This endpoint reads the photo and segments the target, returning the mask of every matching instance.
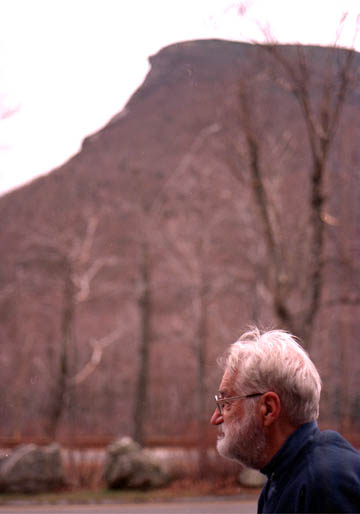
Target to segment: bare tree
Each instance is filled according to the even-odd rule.
[[[139,332],[138,363],[137,378],[135,394],[134,413],[134,437],[136,441],[143,445],[145,438],[145,416],[146,402],[148,395],[149,373],[149,365],[151,338],[151,319],[152,307],[151,286],[152,288],[151,277],[152,266],[151,259],[151,255],[149,247],[149,242],[146,238],[141,241],[139,266],[138,273],[137,296],[137,302],[139,314]]]
[[[239,85],[238,95],[239,101],[239,124],[242,130],[240,160],[248,168],[251,188],[261,224],[269,264],[267,287],[271,295],[273,307],[280,324],[300,336],[306,346],[310,346],[311,335],[316,317],[319,311],[324,283],[324,270],[326,262],[324,250],[326,225],[329,217],[326,210],[326,174],[330,151],[333,147],[346,99],[356,80],[353,67],[355,53],[353,49],[340,50],[335,47],[322,50],[324,61],[317,70],[312,68],[310,56],[314,49],[308,49],[302,46],[288,47],[275,44],[259,45],[260,50],[269,55],[271,61],[265,65],[269,68],[257,74],[257,83],[254,88],[254,79],[242,80]],[[273,174],[278,164],[269,162],[269,137],[264,128],[264,119],[257,119],[254,108],[256,93],[269,79],[286,94],[292,95],[299,107],[308,143],[308,151],[309,167],[307,176],[309,193],[307,204],[309,215],[302,237],[307,241],[306,267],[304,284],[300,283],[296,271],[284,252],[286,243],[281,232],[281,215],[279,215],[279,197],[274,196],[270,186],[269,175],[269,167],[273,166]],[[300,306],[293,307],[289,301],[289,290],[296,288],[302,292]],[[243,180],[241,166],[231,167],[232,174],[239,181]],[[283,135],[285,140],[286,129],[284,126]]]
[[[248,256],[242,250],[245,239],[242,220],[247,219],[247,205],[244,199],[241,205],[237,201],[239,190],[226,173],[219,173],[219,165],[214,165],[213,155],[208,153],[209,146],[214,144],[213,137],[220,128],[217,124],[217,130],[208,136],[206,148],[199,148],[197,156],[192,159],[186,177],[181,182],[177,182],[167,191],[172,207],[172,214],[163,222],[161,235],[162,245],[166,250],[169,281],[176,281],[178,291],[183,291],[187,300],[182,312],[181,341],[183,345],[189,344],[195,368],[194,383],[194,393],[185,401],[191,408],[191,413],[196,412],[196,422],[191,418],[194,434],[199,452],[199,470],[203,475],[208,469],[208,429],[211,406],[209,399],[209,389],[211,362],[211,343],[214,339],[214,313],[221,299],[239,296],[254,279],[246,261]],[[220,330],[223,323],[217,310],[216,330]],[[184,199],[191,190],[191,201],[184,204]],[[217,192],[213,191],[213,185],[217,179]],[[234,205],[238,216],[234,216]],[[187,414],[183,408],[183,418]]]
[[[46,432],[49,437],[55,438],[62,417],[69,404],[70,395],[75,395],[73,386],[81,382],[85,376],[90,374],[89,369],[76,371],[77,363],[75,335],[76,317],[77,306],[89,298],[93,281],[103,268],[116,265],[118,261],[117,257],[113,255],[95,258],[92,257],[92,249],[100,216],[92,214],[86,218],[84,234],[69,239],[67,235],[57,234],[55,238],[53,233],[34,231],[27,235],[24,246],[23,258],[18,263],[23,269],[27,268],[35,276],[35,268],[41,268],[41,274],[47,269],[62,282],[62,297],[60,315],[60,338],[58,348],[58,366],[52,374],[53,392],[49,400],[47,412]],[[107,345],[103,341],[102,348]],[[72,405],[73,412],[76,406]]]
[[[211,124],[200,131],[176,167],[172,171],[153,197],[146,204],[144,200],[134,207],[140,229],[136,235],[138,250],[138,279],[136,287],[136,301],[138,306],[139,318],[138,354],[139,356],[135,391],[134,412],[133,418],[134,422],[134,437],[140,444],[144,444],[145,438],[146,403],[148,396],[151,344],[152,336],[151,321],[152,317],[153,301],[152,297],[154,288],[157,288],[152,276],[154,267],[153,260],[153,249],[156,244],[165,245],[166,251],[169,251],[170,240],[159,242],[159,229],[166,203],[167,194],[182,181],[189,168],[205,141],[220,129],[217,124]]]

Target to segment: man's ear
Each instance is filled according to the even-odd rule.
[[[262,422],[264,427],[272,425],[279,417],[281,412],[281,402],[279,396],[274,392],[268,392],[263,395],[261,399],[260,412]]]

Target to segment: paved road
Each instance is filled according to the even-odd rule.
[[[60,505],[52,506],[25,506],[19,505],[0,507],[0,514],[100,514],[254,514],[257,510],[256,502],[227,500],[226,501],[216,499],[212,500],[186,501],[163,503],[123,504],[114,505],[64,506]]]

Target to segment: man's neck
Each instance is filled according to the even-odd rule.
[[[268,450],[266,456],[266,461],[263,466],[267,465],[286,442],[288,439],[299,427],[291,424],[286,421],[279,421],[278,423],[274,423],[271,427],[269,427],[267,436],[268,442]]]

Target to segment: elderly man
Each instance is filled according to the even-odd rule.
[[[284,331],[274,330],[262,333],[257,328],[242,335],[238,341],[232,344],[221,360],[224,373],[216,400],[217,407],[210,421],[219,428],[217,448],[222,456],[239,461],[249,467],[260,470],[268,479],[260,496],[258,506],[258,513],[360,513],[360,453],[335,431],[320,431],[316,422],[318,416],[321,382],[318,372],[307,354],[291,335]]]

